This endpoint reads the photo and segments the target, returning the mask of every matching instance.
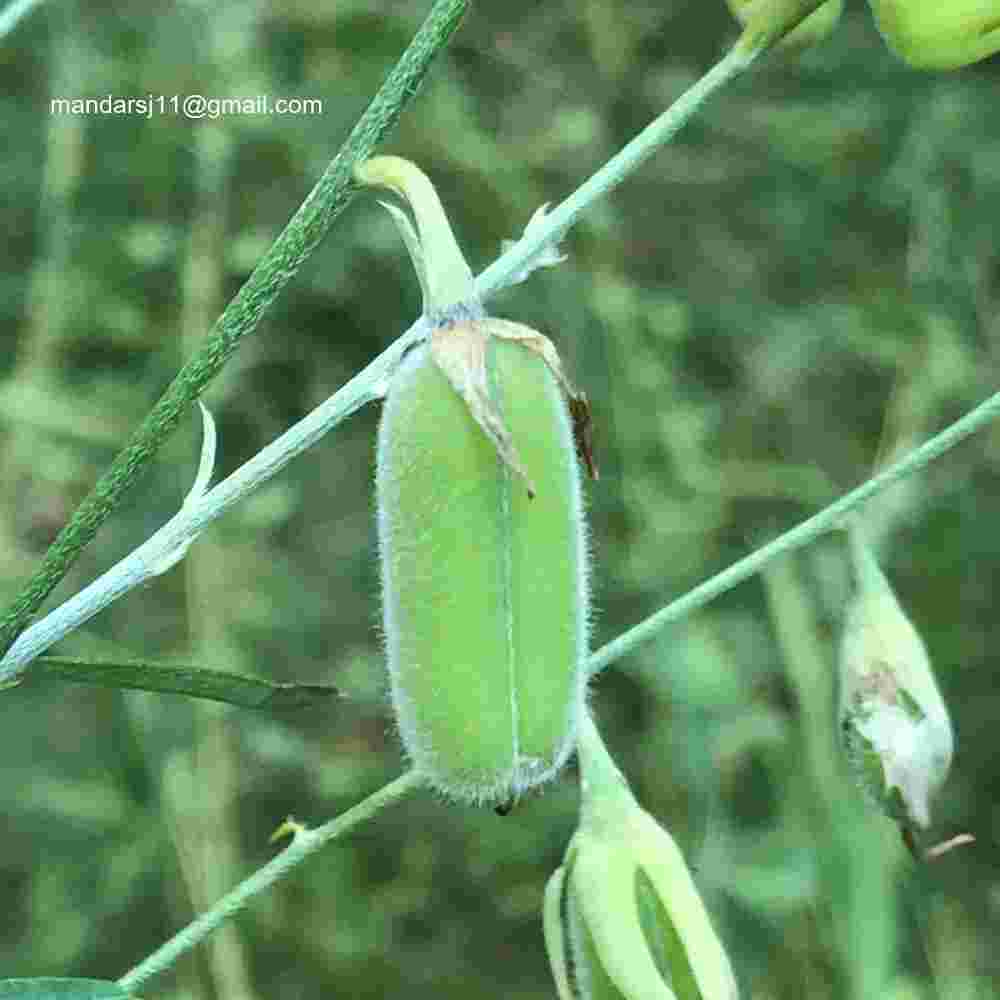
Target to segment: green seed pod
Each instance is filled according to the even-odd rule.
[[[394,704],[404,745],[415,765],[441,790],[461,800],[501,802],[554,775],[572,748],[576,721],[582,705],[587,613],[586,556],[579,477],[570,424],[559,386],[542,359],[520,344],[492,338],[486,358],[505,419],[536,492],[533,500],[482,430],[425,345],[410,352],[392,380],[379,429],[376,486],[383,589],[385,637]]]
[[[846,757],[858,783],[888,815],[901,824],[905,831],[930,825],[930,802],[947,777],[953,751],[953,734],[946,706],[938,690],[924,643],[901,607],[856,524],[847,527],[857,589],[846,615],[840,655],[840,722]]]
[[[385,638],[393,704],[403,744],[414,766],[443,794],[462,801],[496,804],[516,799],[523,791],[554,776],[574,746],[577,721],[583,709],[587,639],[587,557],[582,498],[571,407],[581,405],[568,386],[551,343],[530,328],[483,316],[471,293],[471,277],[454,279],[461,269],[435,243],[447,229],[445,244],[453,243],[438,202],[427,197],[426,178],[411,184],[413,167],[388,157],[366,163],[365,182],[385,184],[388,173],[413,211],[417,227],[402,223],[425,291],[425,313],[435,327],[428,341],[409,351],[390,381],[378,434],[376,490]],[[442,259],[453,262],[447,275],[441,274]],[[425,215],[442,214],[431,227]]]
[[[953,69],[985,59],[1000,50],[1000,0],[869,0],[877,25],[888,45],[905,61],[915,67],[930,69]]]

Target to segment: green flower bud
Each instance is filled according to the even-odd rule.
[[[556,871],[546,889],[544,920],[546,944],[560,1000],[736,1000],[738,991],[731,967],[676,843],[637,803],[607,753],[590,718],[580,724],[580,752],[582,801],[581,824],[570,844],[563,866]]]
[[[819,40],[832,30],[839,18],[843,0],[792,0],[726,0],[730,9],[745,26],[736,47],[747,54],[769,49],[786,39],[791,47],[803,47]]]
[[[931,69],[952,69],[982,60],[1000,50],[1000,0],[869,0],[877,24],[887,44],[904,60],[915,67]]]
[[[903,611],[856,523],[847,527],[857,589],[846,615],[839,663],[841,732],[848,761],[859,784],[887,814],[908,830],[930,826],[930,802],[947,777],[953,751],[953,733],[947,709],[937,687],[925,645]]]
[[[409,351],[390,381],[378,434],[376,488],[385,634],[392,698],[401,737],[414,766],[442,793],[465,802],[503,803],[553,776],[571,752],[584,697],[588,598],[584,515],[571,409],[586,404],[567,382],[551,342],[522,325],[484,317],[474,297],[471,277],[427,179],[408,163],[379,157],[365,165],[365,183],[381,183],[380,171],[392,174],[417,223],[404,233],[424,285],[425,312],[435,327],[428,341]]]
[[[785,2],[777,4],[770,0],[726,0],[730,10],[758,41],[753,47],[759,47],[761,38],[775,40],[764,44],[776,44],[779,49],[786,52],[796,52],[811,46],[825,39],[836,27],[843,10],[843,0],[827,0],[818,6],[809,2],[798,4]],[[803,15],[803,8],[812,11]]]

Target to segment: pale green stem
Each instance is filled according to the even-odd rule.
[[[592,828],[606,825],[614,827],[620,824],[622,815],[635,803],[626,781],[610,755],[589,712],[584,712],[579,726],[577,750],[581,777],[581,824]]]
[[[861,521],[847,524],[848,544],[855,576],[855,582],[860,593],[873,594],[889,588],[888,583],[871,549],[864,538]]]
[[[476,289],[483,300],[497,290],[511,284],[515,278],[545,246],[558,241],[592,203],[616,187],[679,131],[712,95],[751,64],[756,55],[733,49],[668,108],[575,191],[544,217],[544,222],[525,235],[477,278]]]
[[[806,546],[825,533],[841,527],[846,514],[888,487],[924,467],[1000,414],[1000,391],[937,435],[823,510],[670,603],[591,655],[587,671],[592,675],[656,636],[662,629],[708,603],[758,572],[772,560],[785,553]]]
[[[15,28],[19,21],[40,4],[43,0],[11,0],[13,1],[0,11],[0,39],[2,39]]]
[[[315,829],[297,831],[288,847],[234,889],[117,981],[117,986],[133,994],[149,979],[170,967],[182,955],[191,950],[222,924],[247,906],[249,902],[290,872],[311,855],[422,785],[424,779],[411,770],[377,791],[338,817]]]

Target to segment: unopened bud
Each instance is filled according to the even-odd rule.
[[[785,52],[796,52],[820,42],[833,32],[842,14],[844,0],[819,0],[819,5],[811,0],[727,0],[728,7],[746,29],[740,44],[748,49],[776,47]]]
[[[580,751],[582,802],[581,824],[570,844],[563,866],[552,876],[545,894],[545,942],[561,1000],[676,1000],[682,998],[733,1000],[739,996],[731,966],[676,843],[636,802],[607,753],[590,718],[580,726]]]
[[[921,638],[905,614],[856,523],[847,528],[857,589],[846,614],[840,657],[840,723],[847,758],[858,782],[886,813],[907,828],[926,828],[930,823],[930,802],[947,777],[953,750],[953,733],[947,710],[936,684],[927,652]]]

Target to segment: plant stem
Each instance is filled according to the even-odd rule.
[[[321,241],[354,194],[353,167],[366,158],[392,128],[426,76],[433,58],[447,43],[465,12],[468,0],[439,0],[323,175],[217,321],[200,349],[185,365],[48,550],[42,562],[0,623],[0,651],[6,652],[18,634],[99,529],[175,427],[185,410],[200,394],[232,354],[242,338],[255,329],[263,315]]]
[[[840,528],[845,515],[890,486],[924,467],[1000,414],[1000,391],[922,445],[816,514],[667,605],[592,654],[588,663],[588,671],[592,675],[654,637],[665,627],[708,603],[758,572],[768,563],[779,556],[809,544],[828,531]]]
[[[2,39],[13,30],[22,18],[41,2],[41,0],[14,0],[0,11],[0,39]]]
[[[668,108],[627,144],[610,160],[545,217],[543,222],[523,237],[477,278],[476,289],[482,299],[511,283],[515,275],[524,270],[534,256],[549,244],[558,242],[569,228],[592,203],[615,188],[676,134],[715,92],[750,66],[755,56],[733,49]]]
[[[0,660],[0,688],[19,683],[29,662],[124,594],[159,573],[162,561],[189,544],[213,521],[268,479],[362,406],[383,395],[388,375],[408,346],[421,338],[429,329],[423,317],[413,327],[320,406],[195,501],[188,503],[149,539],[98,578],[22,633]]]
[[[182,955],[191,950],[224,922],[246,907],[251,900],[289,873],[303,861],[328,843],[340,837],[422,785],[424,780],[411,770],[391,782],[348,810],[340,816],[313,830],[297,829],[288,847],[219,900],[212,908],[198,917],[117,981],[118,986],[131,993],[136,991],[149,979],[168,968]]]

